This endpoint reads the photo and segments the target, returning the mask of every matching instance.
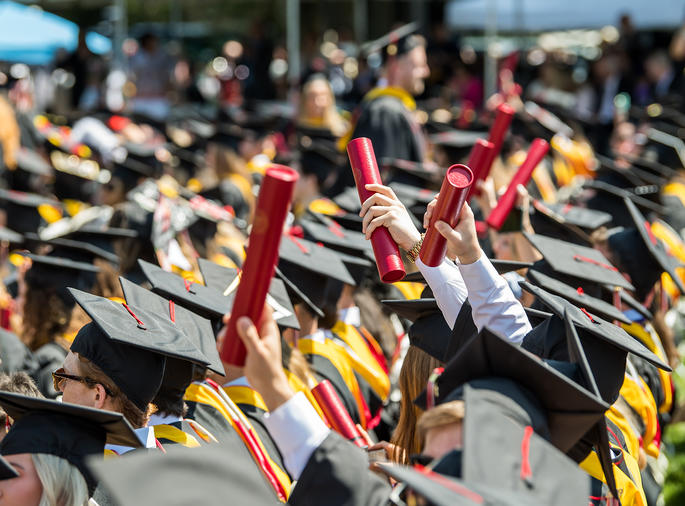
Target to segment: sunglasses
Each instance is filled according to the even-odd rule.
[[[106,394],[113,397],[114,393],[102,383],[91,378],[69,374],[65,372],[64,368],[60,368],[53,372],[52,374],[54,390],[61,391],[63,383],[67,380],[77,381],[83,383],[89,387],[92,388],[99,384],[102,386]]]

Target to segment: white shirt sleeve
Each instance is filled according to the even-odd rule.
[[[285,466],[292,479],[297,481],[315,449],[329,436],[330,430],[323,421],[303,393],[299,392],[294,396],[275,410],[264,414],[264,422],[266,427],[279,449],[283,457]]]
[[[468,295],[467,287],[465,283],[459,268],[453,262],[446,258],[444,258],[442,263],[436,267],[432,267],[425,265],[417,256],[416,264],[433,293],[437,304],[450,328],[453,328],[462,306]]]
[[[528,332],[532,329],[523,307],[513,294],[507,282],[496,270],[483,252],[478,260],[471,264],[457,266],[468,289],[468,296],[472,309],[472,318],[479,332],[486,328],[514,343],[520,343]]]

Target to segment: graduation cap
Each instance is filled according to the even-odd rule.
[[[310,174],[316,176],[319,185],[324,191],[335,181],[335,177],[338,173],[340,168],[344,165],[345,159],[337,149],[334,144],[330,145],[324,141],[310,139],[308,147],[301,145],[305,138],[301,138],[299,151],[300,155],[300,170],[305,175]]]
[[[529,268],[535,264],[529,262],[515,261],[510,260],[488,259],[499,274],[503,274]],[[423,276],[423,274],[419,271],[407,274],[403,279],[402,282],[419,282],[424,283],[426,282]]]
[[[336,252],[321,245],[302,239],[287,235],[282,238],[279,247],[279,269],[284,275],[292,280],[296,279],[299,288],[315,306],[322,310],[329,306],[334,305],[338,298],[343,284],[356,285],[356,281],[352,276],[340,256]]]
[[[572,242],[591,247],[592,241],[588,233],[608,224],[612,219],[612,215],[600,211],[562,204],[548,204],[534,198],[532,202],[532,210],[530,218],[531,224],[537,234],[547,236],[561,236]]]
[[[629,335],[620,327],[604,320],[574,305],[562,298],[522,280],[520,284],[524,290],[534,295],[560,319],[571,318],[577,331],[596,383],[603,399],[612,403],[618,398],[620,388],[623,382],[627,355],[631,353],[668,372],[671,368],[641,343]],[[559,330],[560,324],[551,319],[538,328],[534,328],[524,339],[522,347],[542,357],[554,360],[568,360],[568,354],[566,346],[566,331]]]
[[[186,361],[212,370],[222,375],[226,374],[218,352],[213,330],[210,321],[189,310],[177,305],[171,300],[166,299],[120,276],[119,280],[125,300],[132,306],[140,308],[162,317],[167,316],[170,321],[176,325],[195,346],[207,360],[207,365],[204,361],[198,362],[196,354],[189,356]],[[169,361],[167,357],[167,370],[169,367]]]
[[[361,209],[361,205],[358,192],[355,187],[348,187],[340,193],[333,197],[333,201],[340,207],[346,211],[350,213],[358,213]]]
[[[0,200],[2,207],[6,212],[7,218],[7,226],[11,229],[19,233],[34,232],[44,223],[43,214],[50,213],[56,217],[61,213],[62,206],[59,201],[36,194],[16,191],[12,190],[0,189]]]
[[[595,190],[596,194],[584,203],[589,208],[605,212],[612,215],[614,225],[628,227],[632,223],[623,203],[625,196],[642,209],[663,215],[665,211],[663,206],[638,195],[632,191],[626,189],[622,189],[606,183],[602,181],[590,180],[584,182],[583,187],[589,189]]]
[[[74,307],[74,301],[69,292],[67,287],[75,287],[82,290],[89,290],[95,285],[96,275],[100,269],[91,263],[73,260],[69,258],[60,257],[49,255],[39,255],[28,253],[21,253],[32,261],[31,268],[25,273],[25,281],[32,288],[37,290],[54,291],[68,309]]]
[[[369,258],[373,258],[373,251],[371,243],[362,233],[347,230],[332,219],[324,215],[317,213],[311,213],[316,220],[302,219],[300,224],[305,234],[305,238],[313,242],[320,242],[330,249],[353,255],[365,254]]]
[[[324,314],[295,283],[286,276],[277,266],[275,270],[275,277],[283,281],[290,299],[293,304],[302,303],[306,305],[312,313],[322,318]]]
[[[380,160],[380,169],[389,173],[389,176],[383,178],[384,180],[393,181],[411,181],[421,185],[430,186],[434,188],[439,188],[445,173],[445,169],[438,169],[434,167],[428,167],[421,163],[401,159],[389,158],[384,158]]]
[[[233,504],[248,504],[256,506],[275,506],[280,504],[272,489],[250,457],[236,459],[244,453],[238,446],[243,443],[239,440],[233,446],[226,442],[191,449],[176,445],[165,452],[142,452],[128,456],[124,459],[92,459],[87,463],[119,506],[139,506],[145,504],[165,504],[169,506],[180,506],[190,504],[198,506],[213,506],[230,496]]]
[[[191,282],[176,274],[165,271],[160,267],[146,261],[139,259],[138,264],[148,281],[152,286],[152,291],[168,298],[210,320],[219,320],[232,309],[232,299],[224,296],[219,290],[197,283]]]
[[[600,165],[596,172],[595,179],[620,188],[633,188],[648,185],[652,185],[661,186],[667,182],[667,179],[646,170],[633,166],[625,168],[620,166],[613,160],[605,156],[597,154],[596,157]]]
[[[380,53],[384,63],[388,58],[397,57],[406,54],[415,48],[421,46],[426,46],[423,38],[416,34],[421,26],[418,22],[412,22],[397,28],[377,39],[366,43],[361,48],[362,54],[368,56],[374,53]]]
[[[580,288],[575,288],[541,272],[531,269],[527,274],[528,279],[537,286],[543,288],[552,293],[560,296],[578,306],[586,309],[590,312],[611,321],[616,320],[630,325],[631,321],[622,312],[613,305],[600,299],[587,294]]]
[[[50,254],[59,257],[66,258],[80,262],[91,263],[97,258],[105,259],[116,266],[119,262],[119,257],[112,251],[108,251],[92,243],[63,238],[58,238],[46,240],[42,240],[38,234],[28,233],[24,237],[28,242],[42,243],[51,247]]]
[[[71,346],[71,351],[88,359],[98,366],[137,407],[144,411],[155,396],[162,382],[167,356],[206,365],[210,362],[185,335],[182,330],[167,319],[145,310],[86,293],[72,288],[70,293],[92,320],[79,330]]]
[[[24,453],[35,454],[39,453],[55,455],[66,460],[77,468],[84,477],[92,495],[97,482],[86,465],[85,458],[90,455],[96,455],[101,458],[106,443],[123,445],[136,448],[142,446],[132,427],[122,414],[83,406],[46,399],[30,397],[10,392],[0,392],[0,405],[15,422],[0,444],[0,454],[7,456]]]
[[[578,468],[577,464],[544,439],[538,432],[529,432],[529,427],[539,424],[537,413],[530,416],[529,411],[538,411],[532,406],[528,406],[525,399],[521,404],[520,388],[508,378],[485,378],[464,384],[463,391],[465,414],[463,425],[464,436],[463,448],[454,452],[461,455],[448,455],[435,464],[434,470],[451,475],[450,460],[460,457],[461,477],[469,483],[478,483],[488,490],[493,489],[528,498],[528,504],[581,504],[586,501],[590,491],[590,484],[585,472]],[[546,423],[542,422],[542,426],[536,428],[544,435]]]
[[[524,349],[485,329],[480,334],[473,336],[450,361],[436,381],[434,391],[436,405],[463,397],[463,389],[458,388],[467,383],[472,384],[476,380],[492,382],[494,378],[507,378],[512,386],[510,396],[534,421],[529,425],[545,425],[538,430],[544,436],[548,430],[549,441],[563,452],[569,451],[597,421],[603,416],[609,405],[553,367],[554,363],[548,364]],[[425,408],[429,399],[425,390],[414,402],[420,407]]]
[[[267,297],[267,303],[273,310],[274,319],[278,325],[299,330],[299,324],[290,298],[284,281],[278,278],[274,277],[271,281]],[[231,297],[232,301],[239,282],[237,279],[239,270],[225,267],[203,258],[199,258],[198,263],[201,274],[207,286],[218,291],[223,294],[230,288],[233,288],[227,296]]]
[[[633,290],[633,285],[624,278],[615,266],[610,263],[599,250],[536,234],[523,233],[529,242],[543,255],[544,261],[554,272],[592,282],[620,287]],[[533,268],[538,270],[536,264]]]
[[[456,354],[470,337],[478,332],[472,317],[472,308],[468,300],[463,303],[452,328],[447,323],[434,298],[422,298],[410,300],[383,300],[382,304],[399,316],[413,322],[407,331],[411,344],[421,349],[431,356],[442,362],[447,362]],[[548,318],[552,314],[528,308],[524,308],[529,320],[536,321]]]
[[[685,293],[685,286],[674,269],[678,264],[676,259],[668,254],[662,242],[655,237],[651,229],[651,224],[645,218],[630,199],[625,198],[624,203],[633,222],[633,228],[614,233],[608,237],[608,244],[611,249],[620,259],[621,264],[635,285],[637,298],[644,301],[655,282],[659,280],[662,272],[667,272],[682,294]]]
[[[69,154],[56,150],[50,153],[50,160],[55,169],[54,192],[60,199],[74,199],[82,201],[90,201],[98,189],[99,185],[109,182],[111,175],[109,170],[100,168],[99,164],[94,160],[81,158],[73,154]]]

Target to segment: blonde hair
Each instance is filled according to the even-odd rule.
[[[323,76],[317,76],[309,79],[302,89],[302,97],[300,101],[298,116],[298,123],[305,125],[313,124],[313,119],[307,117],[305,107],[306,97],[315,83],[320,82],[324,83],[327,89],[329,95],[330,101],[328,108],[324,111],[321,126],[326,127],[337,137],[344,136],[348,129],[348,123],[340,114],[336,108],[336,100],[331,86],[328,80]]]
[[[16,167],[16,153],[20,147],[20,129],[14,112],[11,106],[4,97],[0,96],[0,145],[2,148],[2,154],[4,163],[8,168],[13,169]]]
[[[456,400],[445,403],[423,413],[419,418],[417,425],[418,438],[422,446],[425,442],[426,434],[433,429],[446,426],[453,424],[458,424],[462,423],[464,416],[464,401]]]
[[[43,488],[42,497],[38,506],[84,506],[88,505],[89,495],[88,489],[85,479],[79,470],[65,459],[49,454],[38,453],[30,455]]]
[[[393,452],[392,460],[401,464],[408,464],[410,455],[420,452],[420,441],[418,437],[416,424],[419,416],[424,412],[413,402],[425,388],[430,375],[435,368],[441,366],[442,363],[419,348],[414,346],[410,346],[404,359],[400,373],[399,384],[401,394],[400,417],[390,442],[395,445],[397,449]]]

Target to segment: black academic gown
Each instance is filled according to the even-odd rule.
[[[324,504],[331,506],[373,506],[386,504],[391,488],[387,482],[368,470],[368,458],[366,453],[345,440],[336,433],[332,432],[313,453],[299,478],[288,502],[292,506],[318,506]]]

